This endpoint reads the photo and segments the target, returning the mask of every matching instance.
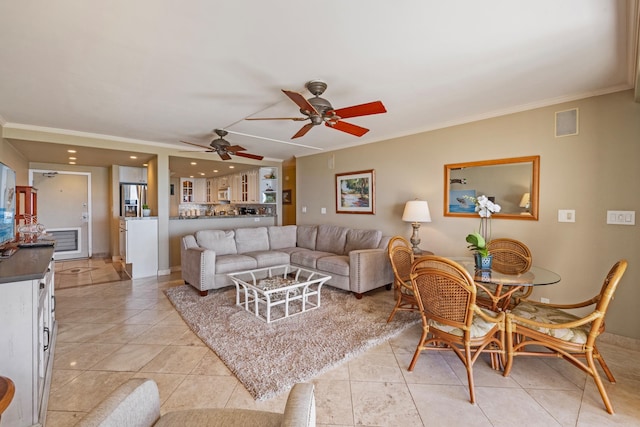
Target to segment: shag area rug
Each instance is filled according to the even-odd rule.
[[[288,391],[294,383],[307,381],[328,370],[397,335],[410,326],[420,321],[419,314],[411,312],[398,312],[390,324],[386,321],[395,303],[393,292],[383,290],[358,300],[350,293],[326,286],[321,289],[321,307],[298,315],[268,324],[235,304],[235,287],[210,291],[208,296],[200,297],[196,290],[187,284],[164,290],[167,296],[189,326],[220,358],[256,400],[264,400]]]

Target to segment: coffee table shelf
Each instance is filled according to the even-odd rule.
[[[321,303],[321,286],[332,277],[331,276],[303,268],[286,265],[275,266],[233,273],[228,275],[236,287],[236,305],[242,306],[247,311],[268,323],[290,317],[320,307]]]

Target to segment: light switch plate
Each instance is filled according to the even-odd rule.
[[[617,211],[607,210],[607,224],[624,225],[635,225],[635,211]]]
[[[558,222],[575,222],[575,210],[558,210]]]

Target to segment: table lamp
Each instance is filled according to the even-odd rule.
[[[403,221],[412,223],[413,231],[410,241],[411,241],[412,247],[414,254],[419,254],[423,252],[418,247],[421,241],[419,237],[419,229],[422,222],[431,222],[430,212],[427,201],[417,200],[418,199],[406,202],[402,218]]]
[[[527,212],[528,212],[530,205],[530,193],[528,192],[526,193],[524,193],[522,197],[520,202],[519,207],[524,208],[525,208]]]

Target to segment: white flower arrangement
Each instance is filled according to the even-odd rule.
[[[500,212],[501,206],[489,200],[487,196],[481,195],[476,198],[468,196],[464,196],[475,204],[475,210],[479,215],[481,219],[479,231],[469,234],[466,239],[469,244],[468,248],[473,251],[480,253],[484,257],[489,255],[487,245],[490,239],[490,219],[492,214]]]

